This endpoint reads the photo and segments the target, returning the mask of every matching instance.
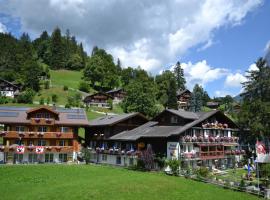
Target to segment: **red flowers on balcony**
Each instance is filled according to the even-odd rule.
[[[25,133],[24,132],[20,132],[18,133],[19,137],[24,137],[25,135]]]
[[[39,123],[40,122],[40,118],[36,118],[34,119],[36,123]]]
[[[51,124],[52,121],[53,120],[48,118],[44,121],[48,124]]]
[[[3,137],[7,135],[7,132],[5,131],[1,131],[0,134],[1,137]]]
[[[61,137],[62,133],[60,132],[56,133],[57,138],[58,137]]]
[[[4,151],[5,150],[5,146],[0,146],[0,151]]]
[[[52,149],[52,147],[48,146],[47,145],[46,150],[51,151]]]
[[[40,137],[42,137],[44,134],[44,132],[39,132],[36,134]]]
[[[32,137],[30,136],[34,136],[34,132],[29,132],[29,136]]]
[[[57,152],[61,151],[61,146],[57,146],[55,147],[56,151],[59,151]]]
[[[26,148],[30,151],[32,151],[36,148],[33,146],[29,146]]]

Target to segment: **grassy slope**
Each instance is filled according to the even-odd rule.
[[[79,82],[81,81],[82,73],[81,71],[77,71],[61,70],[52,70],[50,71],[51,79],[51,84],[54,86],[58,86],[62,88],[64,87],[62,86],[68,86],[69,88],[78,89]]]
[[[243,199],[247,200],[258,199],[254,196],[248,195],[243,193],[235,192],[207,184],[196,182],[182,178],[167,176],[163,174],[136,172],[123,169],[102,166],[70,165],[24,165],[19,166],[4,166],[0,167],[0,171],[1,177],[0,182],[0,186],[1,199],[80,199],[129,200],[133,199],[148,200],[158,200],[162,199],[171,200],[181,199],[196,200],[228,200],[226,199],[234,200]]]

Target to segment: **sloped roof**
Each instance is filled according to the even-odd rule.
[[[85,111],[82,109],[72,109],[56,108],[55,112],[59,113],[59,120],[55,120],[55,124],[63,125],[80,126],[87,126],[89,122],[88,121]],[[10,107],[6,106],[8,107],[0,107],[0,124],[12,124],[16,123],[19,124],[30,124],[30,120],[32,119],[27,119],[27,112],[33,110],[33,108],[21,107]],[[34,109],[37,110],[38,110],[38,108]],[[51,109],[53,108],[48,108]]]
[[[193,112],[186,111],[182,109],[177,110],[171,109],[167,109],[164,111],[167,111],[179,116],[186,119],[192,119],[194,120],[199,118],[197,114]]]
[[[57,115],[59,115],[59,112],[58,112],[52,108],[48,106],[40,106],[42,107],[33,108],[25,112],[27,113],[27,114],[38,111],[39,110],[40,110],[44,109]]]
[[[8,84],[13,86],[14,87],[18,88],[19,90],[19,86],[15,85],[15,84],[1,78],[0,77],[0,81],[2,81],[8,83]]]
[[[183,126],[157,126],[158,122],[155,122],[151,121],[145,124],[134,129],[128,131],[124,131],[111,137],[110,136],[110,140],[134,141],[140,139],[138,138],[157,137],[168,137],[178,135],[202,122],[212,116],[219,112],[221,112],[217,110],[213,110],[215,111],[205,112],[200,112],[196,114],[198,118],[195,120]]]
[[[98,118],[90,121],[89,124],[90,128],[92,126],[108,126],[113,125],[120,122],[136,116],[139,116],[143,118],[148,121],[146,117],[143,115],[137,112],[133,113],[132,113],[117,115],[108,115],[101,117]]]
[[[177,92],[177,96],[181,95],[186,92],[191,93],[188,89],[183,89],[185,90],[178,90]]]
[[[122,90],[122,88],[115,88],[117,89],[113,89],[111,90],[106,92],[107,94],[117,92]]]
[[[170,136],[170,132],[171,132],[179,128],[179,126],[155,126],[159,123],[157,122],[151,121],[147,123],[134,129],[128,131],[124,131],[120,133],[109,138],[111,140],[131,141],[134,141],[139,139],[140,138],[145,138],[162,137],[166,137]]]

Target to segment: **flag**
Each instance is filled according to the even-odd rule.
[[[42,146],[36,146],[36,153],[38,154],[42,154],[44,151],[44,147]]]
[[[24,146],[19,146],[15,147],[17,148],[17,153],[20,154],[24,154],[24,150],[25,150]]]
[[[256,144],[256,150],[257,154],[266,154],[266,149],[264,143],[257,141]]]

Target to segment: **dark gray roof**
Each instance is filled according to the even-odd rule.
[[[143,115],[137,112],[136,113],[132,113],[117,115],[108,115],[101,117],[98,118],[90,121],[89,124],[91,126],[105,126],[112,125],[119,122],[123,121],[135,116],[140,116],[146,119]]]
[[[143,125],[129,131],[124,131],[118,134],[111,137],[110,136],[110,140],[111,140],[134,141],[140,139],[138,138],[157,137],[167,137],[175,135],[178,135],[182,133],[190,128],[195,126],[220,111],[214,110],[215,111],[205,112],[196,113],[197,119],[183,126],[157,126],[158,122],[155,122],[151,121]]]
[[[1,78],[0,77],[0,81],[2,81],[8,83],[8,84],[13,86],[14,87],[19,88],[19,86],[13,83],[8,81]]]
[[[123,89],[121,88],[116,88],[118,89],[113,89],[109,91],[106,92],[107,94],[117,92]]]
[[[177,92],[177,96],[181,95],[186,92],[192,93],[187,89],[184,90],[178,90]]]
[[[189,112],[182,109],[177,110],[171,109],[166,109],[166,111],[168,111],[183,118],[188,119],[192,119],[194,120],[199,118],[199,117],[196,113],[192,112]]]
[[[170,132],[175,131],[175,130],[180,128],[180,126],[155,126],[159,123],[157,122],[151,121],[147,123],[134,129],[128,131],[124,131],[120,133],[109,138],[111,140],[131,141],[135,141],[139,139],[140,138],[166,137],[170,136]]]

